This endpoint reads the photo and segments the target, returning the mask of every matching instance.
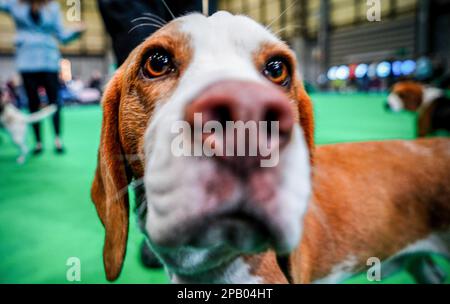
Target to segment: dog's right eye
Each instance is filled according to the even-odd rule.
[[[156,78],[161,77],[170,73],[174,71],[174,67],[171,55],[167,52],[163,50],[158,49],[151,52],[148,56],[144,63],[143,68],[144,73],[146,77],[151,78]]]
[[[285,60],[281,58],[276,57],[270,59],[266,64],[263,71],[263,75],[271,81],[276,84],[284,87],[289,85],[290,80],[289,69],[287,64]]]

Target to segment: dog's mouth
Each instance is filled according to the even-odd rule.
[[[231,210],[223,210],[219,212],[213,212],[208,215],[199,215],[192,218],[185,218],[172,227],[172,233],[166,234],[161,238],[152,240],[158,247],[167,248],[187,248],[196,249],[201,251],[213,248],[221,248],[221,250],[230,253],[235,253],[250,254],[262,252],[272,248],[278,253],[286,253],[291,250],[286,232],[283,228],[285,223],[275,220],[272,215],[266,213],[261,210],[248,210],[244,204],[240,204]]]
[[[187,240],[186,245],[198,248],[209,248],[221,245],[237,252],[248,253],[254,253],[263,251],[275,245],[278,233],[276,228],[260,216],[243,210],[238,210],[217,215],[212,216],[199,220],[199,223],[192,228],[190,236]]]
[[[195,159],[191,161],[184,159],[174,159],[190,169],[185,172],[192,173],[170,188],[158,188],[161,180],[154,170],[146,181],[146,191],[149,209],[146,222],[147,233],[152,243],[163,251],[175,252],[182,249],[197,250],[201,252],[214,250],[227,254],[252,254],[272,249],[279,254],[290,253],[298,243],[301,231],[301,217],[304,213],[308,194],[308,180],[306,175],[304,189],[301,181],[294,181],[292,175],[286,176],[281,166],[248,170],[246,175],[241,175],[232,168],[223,166],[209,159]],[[176,163],[178,168],[182,165]]]
[[[164,212],[153,209],[159,216],[151,217],[147,222],[154,224],[149,229],[151,239],[157,246],[165,248],[179,248],[183,247],[202,250],[210,248],[221,248],[228,252],[235,252],[247,254],[261,252],[271,248],[278,252],[286,253],[291,250],[288,233],[290,223],[284,221],[280,214],[283,204],[283,188],[280,184],[280,171],[276,168],[255,171],[244,178],[239,176],[231,168],[223,169],[220,174],[215,170],[210,174],[204,174],[204,180],[195,181],[197,192],[203,194],[199,199],[188,204],[189,199],[183,198],[186,204],[183,208],[166,209],[166,214],[173,214],[172,219],[165,221],[158,225],[152,219],[164,219]]]

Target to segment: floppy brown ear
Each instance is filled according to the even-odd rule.
[[[126,173],[124,156],[120,142],[118,127],[121,84],[121,73],[117,72],[106,88],[105,94],[102,101],[103,115],[100,144],[98,152],[98,161],[94,179],[91,190],[91,197],[96,207],[97,212],[105,229],[105,239],[103,253],[104,265],[107,279],[111,281],[117,279],[121,271],[125,255],[128,233],[129,204],[127,187],[129,182]]]
[[[310,98],[306,92],[302,84],[299,84],[297,95],[298,103],[299,121],[304,133],[305,139],[309,149],[311,161],[313,161],[314,143],[314,121],[312,104]]]

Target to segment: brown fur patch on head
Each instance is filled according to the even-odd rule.
[[[280,57],[286,60],[286,61],[290,67],[290,72],[291,82],[290,86],[285,89],[290,98],[294,103],[292,104],[293,108],[293,112],[295,116],[295,120],[300,123],[304,133],[305,139],[309,149],[311,158],[312,159],[314,147],[314,128],[313,111],[311,101],[305,90],[301,79],[296,70],[297,63],[295,54],[293,52],[285,43],[264,43],[257,52],[254,53],[253,58],[256,67],[262,72],[268,60],[275,57]]]
[[[125,255],[128,232],[129,211],[128,194],[128,185],[132,177],[139,178],[144,175],[144,164],[143,149],[144,133],[154,110],[159,102],[164,102],[170,96],[189,62],[192,53],[189,47],[188,37],[178,31],[178,22],[173,22],[150,37],[142,44],[133,51],[108,84],[102,100],[103,116],[100,145],[98,153],[98,163],[91,191],[91,196],[106,232],[103,257],[107,280],[115,280],[120,274]],[[163,48],[172,55],[176,68],[174,72],[159,78],[147,79],[142,71],[142,64],[146,59],[150,51],[156,48]],[[126,163],[130,165],[132,173],[127,166]]]
[[[395,93],[402,101],[406,110],[411,111],[417,111],[421,105],[423,101],[423,87],[420,83],[412,81],[401,81],[403,82],[396,83],[392,89],[392,93]]]
[[[119,115],[120,138],[128,161],[133,171],[135,177],[142,177],[144,173],[144,159],[143,154],[144,138],[144,134],[151,116],[158,103],[166,101],[174,91],[178,83],[181,76],[187,67],[192,57],[192,51],[190,47],[188,35],[180,32],[178,28],[178,22],[170,24],[150,37],[132,53],[126,63],[124,87],[123,97],[120,104]],[[163,49],[172,55],[176,69],[173,73],[159,78],[147,79],[142,70],[142,66],[151,51],[156,49]]]

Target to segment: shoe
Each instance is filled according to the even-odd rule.
[[[65,148],[62,146],[59,146],[55,147],[55,152],[58,154],[64,154],[65,152]]]
[[[33,151],[32,154],[36,156],[42,154],[43,150],[42,146],[36,146]]]
[[[55,151],[57,154],[61,154],[65,153],[65,150],[59,137],[58,135],[55,139]]]

